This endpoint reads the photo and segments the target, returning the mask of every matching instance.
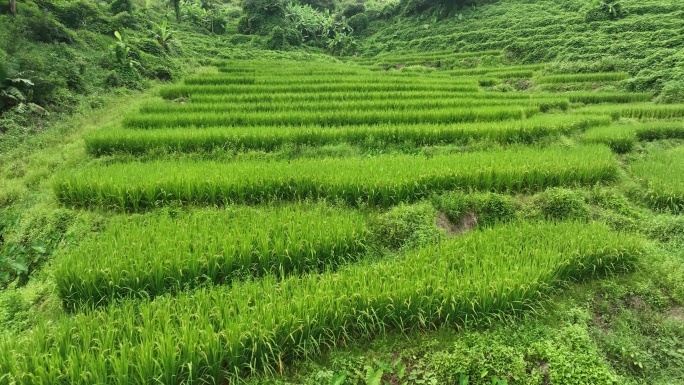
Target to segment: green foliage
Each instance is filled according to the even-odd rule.
[[[239,32],[246,34],[256,34],[265,35],[271,32],[274,27],[278,26],[282,28],[286,22],[286,13],[285,6],[282,0],[243,0],[243,9],[245,14],[238,25]]]
[[[174,31],[170,29],[169,25],[167,20],[165,20],[160,24],[154,24],[155,30],[155,37],[159,43],[164,49],[165,51],[169,51],[169,44],[173,38]]]
[[[354,16],[365,12],[366,10],[366,6],[362,3],[353,3],[348,5],[347,5],[342,12],[342,15],[347,18],[350,18]]]
[[[281,51],[286,49],[287,43],[284,30],[279,26],[274,26],[269,35],[266,41],[266,45],[268,49],[273,50],[277,50]]]
[[[286,12],[288,23],[292,28],[300,33],[304,43],[310,45],[328,49],[332,54],[343,54],[355,43],[354,39],[349,36],[351,29],[345,18],[339,19],[328,10],[320,11],[308,4],[303,5],[293,2],[289,2],[286,6]]]
[[[218,6],[216,3],[210,3],[200,0],[181,0],[180,9],[181,18],[207,30],[213,33],[221,34],[225,32],[227,25],[228,11],[226,8]]]
[[[588,220],[590,213],[589,209],[582,195],[575,191],[563,188],[553,188],[545,191],[538,196],[535,203],[539,208],[545,219],[552,220]]]
[[[412,248],[436,243],[444,238],[444,232],[436,226],[437,213],[434,207],[428,203],[418,203],[420,204],[410,205],[402,204],[378,216],[374,222],[373,227],[373,232],[377,237],[379,243],[383,246],[391,249]]]
[[[369,20],[367,15],[363,13],[360,13],[352,16],[348,19],[348,24],[351,29],[355,34],[359,34],[365,31],[369,24]]]
[[[113,0],[110,4],[110,8],[112,13],[116,15],[117,14],[124,12],[126,12],[130,14],[133,13],[134,9],[134,5],[132,0]]]
[[[680,81],[673,80],[665,83],[660,94],[657,99],[658,102],[663,103],[684,103],[684,81],[678,80]]]

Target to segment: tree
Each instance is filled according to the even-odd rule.
[[[181,19],[180,0],[172,0],[173,6],[174,6],[174,10],[176,17],[177,21],[180,22],[181,20]]]
[[[17,0],[9,0],[9,10],[12,15],[16,15],[17,14],[16,1]]]

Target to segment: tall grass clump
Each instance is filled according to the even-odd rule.
[[[395,258],[346,266],[339,271],[280,280],[270,278],[223,287],[208,288],[176,297],[162,296],[151,302],[127,302],[98,311],[88,311],[52,324],[41,324],[31,333],[0,340],[0,370],[6,382],[16,384],[53,383],[86,384],[101,383],[124,384],[220,384],[231,378],[256,373],[278,374],[284,364],[300,358],[315,357],[344,341],[368,338],[395,330],[406,331],[432,329],[442,326],[456,327],[466,324],[488,324],[502,316],[529,311],[551,290],[563,282],[631,270],[642,251],[641,239],[610,231],[605,225],[597,223],[514,223],[474,232]]]
[[[56,262],[55,275],[57,289],[66,307],[97,306],[126,297],[150,298],[166,293],[175,293],[204,284],[224,284],[250,276],[259,276],[269,274],[287,275],[334,268],[359,258],[366,250],[367,232],[363,216],[357,212],[338,209],[322,205],[295,205],[278,207],[252,208],[247,207],[218,210],[202,210],[180,215],[150,214],[116,218],[102,233],[85,242]]]
[[[154,151],[186,153],[199,152],[210,152],[217,149],[234,150],[246,150],[250,149],[272,151],[286,144],[318,146],[327,144],[346,143],[368,146],[409,143],[420,146],[455,143],[466,143],[472,140],[485,140],[504,144],[519,143],[532,143],[544,137],[571,133],[610,124],[611,118],[605,117],[582,115],[539,115],[525,120],[508,120],[499,122],[440,125],[427,124],[415,125],[382,124],[375,125],[324,127],[316,126],[294,127],[256,127],[208,128],[189,130],[184,128],[147,130],[143,129],[112,129],[94,131],[86,136],[86,149],[92,156],[101,156],[118,153],[125,153],[139,155]]]
[[[616,161],[607,147],[593,145],[567,149],[561,148],[536,149],[526,148],[443,155],[429,157],[406,155],[378,156],[369,158],[319,159],[299,159],[288,161],[246,161],[230,163],[203,161],[132,163],[87,167],[57,176],[53,189],[62,204],[75,207],[97,207],[128,211],[140,211],[175,202],[194,205],[224,205],[234,203],[253,204],[277,200],[323,199],[328,198],[340,199],[351,204],[368,204],[374,206],[388,206],[425,197],[432,193],[458,188],[515,192],[534,191],[554,186],[582,185],[613,181],[617,177],[618,169]]]
[[[646,191],[643,197],[648,204],[655,209],[677,213],[684,211],[684,148],[680,147],[654,154],[645,159],[639,160],[631,164],[631,169],[634,174],[645,182],[646,186]]]

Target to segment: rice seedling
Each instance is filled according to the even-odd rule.
[[[559,98],[533,99],[497,99],[493,100],[481,99],[459,99],[448,98],[444,99],[400,99],[337,101],[322,101],[241,103],[187,103],[183,104],[164,102],[155,102],[144,105],[140,110],[141,114],[156,113],[178,114],[195,113],[260,112],[289,111],[351,111],[392,110],[396,111],[436,109],[474,107],[486,108],[496,106],[518,106],[522,107],[535,106],[544,111],[556,108],[566,111],[569,107],[569,100]]]
[[[103,233],[88,240],[59,260],[54,271],[57,289],[66,307],[71,309],[83,306],[99,306],[126,297],[150,298],[166,293],[175,293],[207,283],[214,284],[230,283],[243,277],[276,274],[282,277],[312,271],[320,272],[355,260],[364,253],[367,234],[363,216],[357,212],[338,209],[319,204],[256,208],[241,207],[218,210],[204,210],[173,216],[158,214],[115,218]]]
[[[652,95],[649,93],[638,93],[616,92],[570,92],[568,93],[561,93],[556,95],[568,98],[570,102],[577,103],[591,104],[608,103],[628,103],[647,102],[652,100]]]
[[[630,78],[629,73],[619,72],[607,72],[605,73],[588,73],[566,74],[552,75],[544,76],[538,79],[537,82],[543,84],[556,84],[582,82],[600,82],[621,81]]]
[[[323,93],[309,92],[289,93],[231,94],[203,94],[191,95],[190,103],[242,103],[240,104],[271,102],[305,102],[342,101],[356,101],[365,100],[370,102],[380,100],[397,100],[401,99],[408,100],[460,99],[477,100],[489,100],[493,101],[504,100],[514,100],[547,99],[551,98],[560,99],[569,99],[571,94],[534,93],[512,92],[503,93],[491,92],[460,92],[425,90],[417,91],[374,91],[334,91]]]
[[[634,147],[637,138],[636,135],[636,131],[632,125],[613,125],[611,126],[597,127],[585,132],[582,138],[584,142],[593,143],[601,143],[607,145],[616,153],[626,153],[631,151]]]
[[[675,213],[681,213],[684,209],[684,148],[680,147],[654,154],[645,159],[639,160],[631,164],[631,169],[634,175],[643,180],[646,186],[646,192],[643,197],[646,202],[653,208],[657,210],[669,211]]]
[[[160,89],[160,96],[167,99],[173,99],[203,94],[221,95],[226,94],[294,93],[301,92],[337,92],[344,91],[348,92],[387,91],[440,91],[463,92],[475,92],[479,89],[477,83],[471,84],[439,82],[420,82],[396,83],[392,81],[380,84],[351,82],[343,83],[301,84],[289,85],[285,84],[279,85],[266,85],[262,84],[246,85],[219,85],[215,86],[191,85],[184,85],[170,86]]]
[[[397,143],[411,143],[416,146],[456,143],[465,143],[472,140],[486,140],[504,144],[517,143],[531,143],[544,137],[586,130],[588,128],[610,124],[610,117],[604,117],[561,115],[539,115],[526,120],[507,121],[484,123],[466,123],[447,125],[398,125],[392,124],[328,127],[313,126],[297,127],[257,127],[205,128],[200,130],[176,129],[137,130],[133,129],[99,130],[87,135],[85,139],[87,151],[95,157],[117,153],[125,153],[140,155],[153,151],[165,151],[185,153],[223,149],[243,150],[252,149],[272,151],[287,143],[313,146],[340,143],[348,143],[368,146]]]
[[[449,70],[448,73],[452,76],[473,76],[482,75],[500,72],[511,71],[532,71],[532,72],[544,69],[548,65],[544,63],[538,64],[532,64],[511,66],[491,67],[478,67],[474,68],[464,69]]]
[[[195,113],[178,113],[170,114],[162,113],[129,115],[124,118],[124,127],[131,128],[156,128],[165,127],[258,126],[267,125],[300,126],[312,125],[329,126],[356,125],[366,124],[370,125],[386,123],[391,124],[404,124],[482,122],[498,121],[510,119],[523,119],[539,113],[540,107],[494,106],[490,107],[412,110],[383,110],[301,111],[277,111],[266,114],[259,112]]]
[[[184,82],[187,85],[200,85],[209,86],[232,85],[260,85],[279,86],[286,85],[293,86],[311,84],[370,84],[379,85],[391,83],[392,84],[426,84],[445,83],[453,85],[471,85],[476,84],[474,80],[466,78],[458,78],[435,76],[422,76],[418,77],[411,75],[379,75],[375,74],[367,75],[328,75],[306,76],[297,76],[289,77],[280,75],[257,76],[249,77],[220,74],[202,74],[186,78]]]
[[[98,207],[126,211],[140,211],[176,202],[194,205],[225,205],[233,203],[259,203],[278,200],[323,199],[330,198],[343,200],[351,204],[367,204],[373,206],[388,206],[425,197],[432,193],[460,188],[493,191],[521,192],[538,190],[554,186],[588,185],[615,180],[618,173],[616,161],[608,148],[601,146],[584,146],[570,149],[550,148],[541,150],[524,148],[427,157],[405,155],[334,159],[301,159],[275,162],[249,161],[231,163],[162,161],[147,163],[133,163],[86,167],[57,177],[53,187],[56,195],[63,204],[75,207]]]
[[[646,141],[650,141],[666,139],[684,139],[684,121],[680,120],[676,121],[650,122],[646,122],[636,125],[635,126],[636,134],[639,140]]]
[[[662,104],[640,103],[633,104],[606,106],[600,105],[587,107],[577,110],[578,113],[583,113],[607,115],[611,116],[615,120],[622,118],[647,119],[667,119],[680,118],[684,117],[684,104]]]
[[[395,258],[346,266],[338,271],[279,280],[271,277],[227,287],[207,288],[173,297],[163,296],[149,302],[126,301],[117,306],[82,313],[51,324],[41,324],[32,332],[10,339],[0,336],[0,369],[6,382],[17,384],[50,383],[88,384],[99,383],[126,384],[175,383],[196,384],[219,384],[253,373],[279,373],[283,364],[302,358],[314,357],[344,341],[370,337],[396,330],[405,331],[487,324],[506,315],[530,311],[547,293],[566,281],[629,271],[644,250],[640,238],[613,232],[601,223],[514,223],[469,234]]]

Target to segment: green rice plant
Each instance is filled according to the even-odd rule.
[[[367,233],[363,216],[357,212],[339,209],[319,204],[256,208],[242,207],[219,210],[204,210],[173,216],[157,214],[115,218],[102,233],[86,241],[56,262],[55,277],[57,289],[66,307],[71,309],[83,306],[98,306],[126,297],[150,298],[166,293],[174,293],[205,284],[226,284],[250,275],[259,276],[267,274],[288,275],[334,268],[359,258],[365,252]]]
[[[630,78],[630,74],[623,72],[607,72],[603,73],[587,73],[567,74],[551,75],[540,77],[536,82],[543,84],[556,84],[582,82],[600,82],[621,81]]]
[[[647,119],[671,119],[684,117],[684,104],[666,104],[637,103],[633,104],[606,106],[600,105],[587,107],[577,110],[578,113],[583,113],[607,115],[611,116],[615,120],[622,118]]]
[[[636,134],[638,139],[644,141],[650,141],[666,139],[684,139],[684,121],[680,120],[676,121],[650,122],[646,122],[636,125],[635,124]]]
[[[489,100],[495,101],[500,100],[519,100],[555,98],[568,99],[570,94],[565,94],[514,92],[501,93],[497,92],[459,92],[427,90],[413,91],[374,91],[334,91],[322,93],[312,92],[290,93],[281,93],[271,94],[267,93],[253,94],[201,94],[193,95],[190,99],[190,103],[243,103],[241,104],[268,102],[286,102],[361,101],[392,100],[404,99],[421,100],[450,99]]]
[[[246,103],[173,103],[157,101],[143,105],[140,110],[141,114],[156,113],[175,114],[198,113],[259,112],[292,111],[335,111],[339,112],[350,111],[393,110],[393,111],[465,108],[479,107],[484,108],[496,106],[518,106],[523,107],[532,106],[544,111],[556,108],[566,111],[569,107],[569,100],[559,98],[535,99],[497,99],[493,100],[481,99],[458,99],[447,98],[443,99],[401,99],[337,101],[268,102]]]
[[[511,71],[536,71],[544,69],[548,64],[542,63],[538,64],[532,64],[511,66],[489,67],[478,67],[474,68],[464,69],[449,70],[448,73],[452,76],[473,76],[482,75],[500,72]]]
[[[271,277],[227,287],[206,288],[174,297],[162,296],[150,302],[125,301],[118,306],[85,312],[50,323],[39,324],[31,333],[0,338],[0,369],[6,383],[19,384],[54,383],[83,384],[223,384],[256,373],[277,374],[287,362],[317,356],[345,341],[364,339],[397,330],[402,332],[468,325],[487,325],[502,317],[532,311],[547,294],[568,281],[630,271],[644,252],[641,238],[613,232],[601,223],[513,223],[474,232],[394,258],[345,266],[336,272],[281,279]]]
[[[227,205],[233,203],[259,203],[278,200],[337,199],[353,204],[367,204],[373,206],[389,206],[405,201],[412,201],[428,196],[432,193],[460,188],[491,191],[512,192],[536,191],[555,186],[591,185],[615,180],[618,174],[617,162],[608,148],[595,145],[567,149],[563,148],[534,149],[516,148],[505,150],[443,155],[429,157],[402,155],[336,159],[332,158],[266,162],[262,161],[245,161],[232,163],[159,161],[147,163],[129,163],[87,167],[60,175],[55,179],[54,192],[61,203],[75,207],[97,207],[126,211],[140,211],[177,202],[194,205]]]
[[[606,126],[593,128],[584,133],[582,140],[588,143],[601,143],[610,147],[614,152],[622,154],[629,152],[634,148],[637,137],[635,128],[631,125],[612,125],[610,126]]]
[[[638,93],[616,92],[570,92],[568,93],[561,93],[557,95],[570,99],[569,100],[574,103],[595,104],[604,103],[626,103],[647,102],[652,100],[652,95],[649,93]]]
[[[464,123],[448,125],[407,125],[385,124],[377,125],[322,127],[316,126],[294,127],[254,127],[206,128],[198,130],[189,130],[184,128],[147,130],[143,129],[111,129],[94,131],[85,137],[87,152],[94,156],[102,156],[117,153],[126,153],[140,155],[150,152],[166,151],[185,153],[223,149],[243,150],[250,149],[272,151],[285,144],[318,146],[327,144],[346,143],[371,146],[375,144],[411,143],[415,146],[423,146],[453,143],[466,143],[472,140],[486,140],[504,144],[517,143],[531,143],[544,137],[570,133],[610,124],[610,117],[604,117],[561,115],[539,115],[529,119],[483,123]]]
[[[318,84],[373,84],[377,85],[390,83],[395,84],[424,84],[447,83],[453,85],[472,85],[476,83],[473,79],[436,76],[424,76],[418,77],[410,75],[393,76],[389,75],[379,75],[375,74],[350,76],[346,75],[288,76],[281,74],[270,74],[266,76],[261,76],[249,77],[210,73],[192,76],[185,79],[184,84],[189,85],[220,86],[221,85],[266,85],[270,86]]]
[[[684,211],[684,148],[680,147],[654,154],[645,159],[639,160],[631,164],[631,169],[634,175],[643,180],[646,185],[647,189],[643,198],[651,207],[657,210],[669,211],[675,213],[680,213]]]
[[[262,84],[248,85],[220,85],[216,86],[192,85],[182,85],[170,86],[160,89],[160,96],[167,99],[174,99],[202,94],[221,95],[225,94],[296,93],[329,92],[338,92],[343,91],[347,92],[388,91],[439,91],[462,92],[475,92],[479,89],[476,81],[471,85],[462,83],[432,82],[423,82],[397,83],[389,81],[381,84],[350,82],[345,83],[301,84],[289,85],[285,84],[279,85],[266,85]]]
[[[535,71],[531,70],[502,70],[500,71],[495,71],[489,72],[485,75],[492,77],[500,79],[523,79],[530,78],[534,76]]]
[[[131,128],[203,127],[222,126],[226,127],[245,126],[279,125],[284,126],[298,126],[315,125],[326,126],[390,124],[415,124],[477,122],[487,122],[514,119],[523,119],[534,115],[540,112],[540,107],[495,106],[486,108],[482,107],[444,109],[406,110],[377,110],[309,111],[279,111],[267,113],[260,112],[196,113],[176,113],[170,114],[162,113],[129,115],[124,118],[124,127]]]

